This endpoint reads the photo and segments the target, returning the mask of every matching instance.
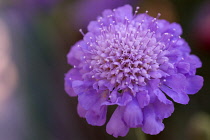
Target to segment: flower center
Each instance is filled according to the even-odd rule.
[[[125,23],[119,23],[101,27],[101,33],[93,39],[90,37],[91,41],[90,45],[91,49],[90,55],[91,57],[87,58],[87,62],[90,66],[92,78],[96,78],[98,80],[102,79],[106,79],[110,81],[113,85],[119,89],[123,89],[128,87],[133,89],[133,88],[146,85],[148,80],[156,78],[161,78],[161,74],[159,72],[158,74],[160,65],[169,60],[164,56],[167,52],[165,43],[160,41],[161,39],[157,40],[157,35],[155,31],[151,31],[148,27],[143,27],[142,24],[138,22],[125,20]]]

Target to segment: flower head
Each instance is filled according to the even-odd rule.
[[[141,128],[146,134],[157,134],[164,129],[163,119],[169,117],[175,109],[172,101],[182,104],[187,104],[189,100],[188,94],[194,94],[203,86],[203,77],[195,75],[197,68],[201,67],[201,63],[198,57],[194,55],[190,55],[190,49],[187,43],[180,36],[182,32],[180,25],[176,23],[171,24],[165,20],[158,19],[160,15],[155,18],[151,17],[146,13],[136,15],[138,7],[133,16],[132,11],[132,7],[128,5],[112,10],[105,10],[102,15],[95,21],[90,22],[86,35],[81,31],[84,36],[83,40],[76,43],[72,48],[67,57],[69,64],[75,66],[65,75],[65,90],[71,96],[78,96],[78,112],[80,116],[85,118],[89,124],[99,126],[104,124],[106,120],[107,107],[110,105],[118,105],[107,125],[107,132],[115,137],[126,135],[130,128]]]

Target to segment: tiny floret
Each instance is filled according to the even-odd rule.
[[[107,133],[116,137],[121,136],[125,136],[128,132],[130,128],[141,128],[143,132],[153,135],[160,133],[164,128],[163,119],[169,117],[174,111],[174,102],[186,105],[189,101],[189,95],[197,93],[201,88],[203,84],[203,77],[196,75],[196,69],[201,67],[201,62],[197,56],[190,54],[190,48],[185,40],[180,37],[182,30],[179,24],[175,23],[169,23],[168,21],[159,19],[160,13],[154,18],[148,15],[148,11],[141,14],[137,14],[138,6],[133,15],[132,8],[129,4],[114,10],[105,10],[102,15],[88,25],[88,32],[84,33],[80,30],[83,35],[83,39],[75,44],[67,55],[68,63],[73,66],[65,76],[65,90],[71,96],[78,96],[78,113],[80,117],[86,118],[87,122],[92,125],[101,126],[106,122],[107,106],[118,105],[107,124],[106,129]]]

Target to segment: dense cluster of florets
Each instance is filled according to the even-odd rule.
[[[133,16],[131,6],[127,5],[116,9],[104,11],[102,17],[98,17],[97,21],[90,22],[88,29],[88,33],[85,34],[81,31],[84,36],[83,40],[80,41],[74,45],[68,55],[68,63],[74,66],[66,75],[65,80],[65,89],[68,94],[72,96],[78,96],[78,112],[80,116],[85,118],[89,124],[100,126],[104,124],[106,120],[107,105],[118,105],[107,125],[107,132],[116,137],[121,136],[125,136],[130,128],[134,128],[141,127],[144,132],[150,134],[157,134],[164,129],[163,119],[169,117],[174,110],[173,102],[168,99],[166,95],[178,103],[187,104],[189,100],[188,94],[194,94],[202,87],[203,81],[203,77],[195,75],[196,69],[201,67],[201,61],[195,56],[190,54],[190,49],[188,45],[180,36],[182,32],[181,27],[176,23],[171,24],[167,21],[158,19],[160,15],[155,18],[151,17],[146,13],[136,15],[138,7]]]

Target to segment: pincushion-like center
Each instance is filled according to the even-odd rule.
[[[91,70],[92,78],[96,78],[98,80],[102,79],[106,79],[110,80],[111,84],[116,86],[120,86],[121,89],[130,86],[131,88],[137,86],[135,85],[141,86],[145,86],[148,80],[155,78],[160,78],[157,72],[161,64],[168,60],[168,58],[164,57],[164,53],[165,43],[159,42],[156,38],[156,33],[147,29],[142,28],[140,24],[132,21],[126,24],[121,23],[108,26],[109,27],[103,26],[101,29],[101,34],[96,37],[94,41],[90,45],[92,49],[90,58],[87,62],[89,63]]]

